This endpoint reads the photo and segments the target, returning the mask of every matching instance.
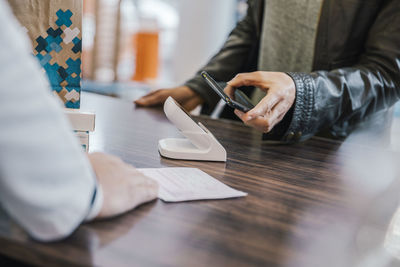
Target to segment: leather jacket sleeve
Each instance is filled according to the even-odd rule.
[[[218,81],[228,81],[233,78],[236,74],[244,71],[255,70],[256,66],[255,62],[258,55],[258,42],[259,35],[257,19],[261,16],[256,13],[261,11],[260,10],[258,1],[249,0],[247,14],[243,20],[239,22],[230,34],[227,40],[221,50],[191,79],[184,84],[200,95],[205,101],[206,109],[211,110],[213,109],[220,99],[216,93],[209,88],[200,75],[201,71],[205,70]]]
[[[395,103],[400,97],[400,2],[396,0],[389,0],[381,10],[369,32],[363,53],[356,64],[350,67],[339,68],[329,71],[317,71],[310,73],[288,73],[294,80],[296,87],[296,99],[289,118],[290,122],[282,123],[282,125],[286,125],[285,130],[280,129],[280,139],[287,142],[302,141],[314,135],[319,132],[327,130],[335,137],[345,137],[360,123],[376,112],[387,109]]]

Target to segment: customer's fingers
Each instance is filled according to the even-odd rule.
[[[149,92],[149,93],[145,95],[145,97],[153,95],[157,93],[161,90],[163,89],[156,89],[158,90],[153,90]]]
[[[225,94],[226,94],[233,99],[234,99],[234,93],[236,89],[236,88],[228,84],[227,85],[224,89]]]
[[[267,132],[269,125],[268,123],[263,116],[261,116],[254,118],[251,120],[246,120],[244,119],[245,113],[242,112],[238,110],[235,110],[235,114],[247,125],[252,127],[259,131],[263,132]]]
[[[290,108],[290,106],[288,106],[286,102],[282,101],[281,101],[274,107],[269,116],[268,121],[270,127],[268,131],[269,132],[274,127],[283,119],[287,112]]]
[[[268,72],[264,72],[258,71],[257,72],[245,73],[241,73],[236,75],[232,80],[228,82],[228,86],[235,87],[235,88],[243,86],[254,86],[259,87],[263,89],[268,87],[269,83],[268,76]]]
[[[258,117],[253,119],[249,121],[244,121],[245,124],[252,127],[261,132],[266,133],[270,131],[273,128],[270,123],[269,120],[262,116],[260,116]]]
[[[246,113],[244,117],[243,116],[244,121],[248,121],[259,116],[263,116],[270,113],[271,111],[282,99],[279,95],[271,91],[271,92],[266,95],[254,108]]]
[[[244,123],[245,121],[244,119],[245,113],[237,109],[235,109],[234,112]]]
[[[262,132],[267,133],[271,131],[275,125],[279,123],[284,117],[288,110],[287,104],[283,102],[279,102],[271,111],[271,112],[254,117],[250,120],[248,120],[247,114],[242,112],[238,110],[235,110],[235,113],[245,124],[250,126]]]
[[[153,106],[162,104],[166,99],[167,98],[167,94],[165,94],[165,89],[159,89],[148,94],[135,101],[134,103],[139,106]]]
[[[139,102],[140,102],[144,101],[142,100],[145,99],[153,95],[158,93],[159,90],[153,90],[151,91],[147,94],[143,96],[142,96],[138,99],[134,100],[134,102],[135,104]]]

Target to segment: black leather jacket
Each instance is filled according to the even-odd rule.
[[[391,107],[400,98],[400,0],[324,0],[318,28],[314,54],[313,71],[309,73],[288,73],[294,80],[296,87],[296,97],[295,104],[282,121],[265,137],[287,142],[302,141],[318,133],[324,132],[338,138],[347,136],[351,131],[373,114],[380,114]],[[256,70],[263,17],[264,0],[248,0],[249,8],[245,18],[237,24],[221,50],[202,68],[221,81],[228,81],[238,73]],[[208,107],[213,108],[220,98],[208,88],[198,74],[185,84],[204,98]]]

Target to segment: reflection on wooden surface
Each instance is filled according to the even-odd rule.
[[[68,240],[49,245],[36,243],[28,238],[24,232],[8,221],[7,216],[0,213],[0,253],[20,260],[38,264],[57,265],[148,266],[168,265],[173,266],[247,266],[251,265],[270,266],[379,266],[400,264],[382,247],[386,232],[397,206],[396,179],[383,177],[378,173],[382,181],[368,188],[373,179],[359,179],[359,172],[351,170],[362,154],[373,159],[376,150],[364,146],[348,144],[320,138],[314,138],[302,144],[274,146],[262,143],[260,134],[238,123],[229,121],[217,121],[202,117],[197,118],[211,131],[227,150],[229,160],[225,163],[182,161],[161,158],[157,150],[157,143],[160,138],[180,136],[177,130],[169,123],[160,109],[136,109],[130,102],[89,94],[82,94],[83,109],[96,111],[96,131],[91,138],[91,151],[103,151],[117,155],[137,167],[161,167],[182,166],[199,168],[232,187],[250,193],[245,198],[216,201],[201,201],[172,204],[154,201],[115,219],[82,225]],[[366,265],[379,258],[379,265]],[[363,166],[372,170],[380,166]]]

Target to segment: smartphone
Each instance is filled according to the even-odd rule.
[[[239,90],[235,90],[235,100],[234,100],[224,93],[224,88],[222,88],[206,71],[202,71],[201,75],[205,80],[210,87],[227,103],[227,105],[235,109],[237,109],[243,112],[247,112],[253,108],[254,108],[254,106],[248,98],[243,92]]]

